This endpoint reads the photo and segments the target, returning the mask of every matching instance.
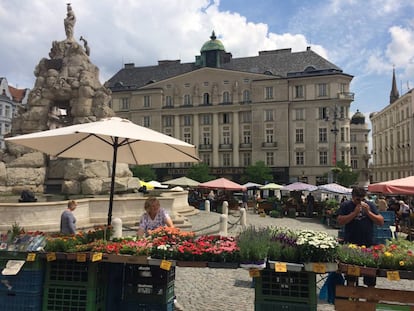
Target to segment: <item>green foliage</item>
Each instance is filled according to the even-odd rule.
[[[343,161],[339,161],[338,160],[337,165],[335,168],[337,172],[333,172],[336,174],[336,182],[341,185],[347,187],[349,187],[357,182],[358,177],[358,173],[354,172],[353,172],[351,167],[346,165]]]
[[[273,180],[273,176],[270,168],[266,165],[264,161],[259,161],[252,165],[251,165],[246,168],[245,175],[242,176],[241,180],[243,183],[248,182],[255,182],[260,184],[264,184],[267,181],[271,181]]]
[[[214,176],[210,175],[209,172],[209,168],[207,164],[203,163],[199,163],[194,165],[190,168],[188,172],[187,177],[191,179],[196,180],[202,183],[214,179]]]
[[[147,165],[141,166],[135,165],[137,166],[133,166],[131,169],[132,172],[134,177],[138,177],[141,180],[145,181],[156,180],[157,178],[155,171],[152,167]]]

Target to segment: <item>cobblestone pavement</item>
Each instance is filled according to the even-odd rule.
[[[252,280],[247,270],[241,269],[218,269],[177,267],[176,271],[175,290],[177,301],[181,308],[175,310],[190,311],[253,311],[255,294],[252,285]],[[325,231],[335,236],[337,235],[337,230],[328,227],[324,225],[316,219],[302,218],[281,218],[261,217],[248,210],[247,217],[247,225],[260,226],[270,226],[287,227],[295,230],[304,228],[320,231]],[[189,221],[193,224],[192,230],[199,234],[211,234],[218,233],[220,215],[216,213],[208,213],[203,210],[197,215],[187,217]],[[398,282],[392,282],[380,277],[377,281],[377,287],[381,288],[404,289],[409,289],[414,288],[414,281],[408,280],[402,280]],[[324,302],[320,301],[317,308],[318,311],[330,311],[335,310],[334,306]],[[228,231],[229,235],[235,235],[242,230],[240,225],[229,226]],[[228,215],[228,222],[235,223],[239,218],[239,212]],[[317,287],[320,288],[323,283],[323,279],[324,275],[318,275]],[[210,227],[204,230],[199,229]]]

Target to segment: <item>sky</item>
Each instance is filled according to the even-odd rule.
[[[200,54],[200,48],[208,40],[213,29],[227,51],[231,52],[234,58],[259,55],[257,51],[290,48],[294,51],[305,51],[307,46],[342,69],[344,73],[354,76],[350,91],[355,93],[355,99],[351,106],[351,114],[358,109],[365,114],[367,121],[371,112],[379,111],[388,105],[391,87],[392,71],[395,67],[398,88],[401,96],[414,86],[414,1],[409,0],[192,0],[72,0],[71,4],[76,16],[75,37],[78,41],[81,35],[87,40],[91,50],[90,60],[100,68],[100,79],[103,84],[127,63],[133,63],[137,66],[157,65],[158,60],[179,59],[183,62],[195,62],[195,56]],[[65,40],[63,21],[66,15],[66,0],[43,0],[39,1],[19,0],[0,0],[0,77],[5,77],[10,85],[20,88],[32,88],[35,80],[33,71],[42,58],[47,58],[53,41]]]

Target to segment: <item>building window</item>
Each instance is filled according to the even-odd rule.
[[[296,152],[296,165],[304,165],[304,152]]]
[[[245,103],[249,103],[251,101],[250,96],[250,91],[248,90],[244,90],[243,93],[243,102]]]
[[[190,132],[186,132],[185,134],[184,132],[183,138],[184,138],[183,140],[187,143],[192,144],[192,137]]]
[[[319,119],[324,120],[326,120],[328,117],[328,108],[326,107],[319,107]]]
[[[295,109],[295,120],[305,120],[305,116],[304,109],[302,108],[298,109]]]
[[[211,132],[203,132],[203,144],[206,145],[210,145],[211,143],[210,136],[211,138],[210,133]]]
[[[358,167],[358,160],[354,159],[352,159],[351,162],[351,168],[353,169],[357,169]]]
[[[151,124],[150,120],[150,116],[144,116],[143,119],[143,126],[149,128],[150,128]]]
[[[144,108],[148,108],[151,107],[151,96],[147,95],[143,97],[143,98],[144,103],[143,104]]]
[[[266,152],[266,165],[269,166],[274,166],[274,153],[272,152]]]
[[[231,123],[230,113],[222,113],[222,124],[227,124]]]
[[[183,125],[186,126],[191,126],[192,124],[192,115],[184,115],[183,118]]]
[[[224,132],[223,133],[223,144],[228,145],[231,143],[230,134],[230,132],[226,131]]]
[[[327,151],[323,151],[319,152],[319,164],[322,165],[327,165],[328,163],[328,155]]]
[[[340,106],[340,117],[341,119],[345,119],[346,115],[346,107],[344,106]]]
[[[8,118],[12,118],[11,107],[8,105],[6,105],[5,108],[5,116]]]
[[[298,85],[296,86],[295,87],[295,98],[303,98],[304,96],[304,89],[303,85]]]
[[[222,102],[225,103],[231,103],[230,94],[230,93],[226,91],[226,92],[223,93],[223,98]]]
[[[165,101],[165,106],[168,107],[173,107],[173,100],[171,96],[166,96]]]
[[[184,106],[191,106],[192,102],[191,104],[191,96],[189,94],[185,94],[184,97]]]
[[[350,137],[351,142],[356,142],[357,141],[356,136],[357,138],[356,134],[351,134]]]
[[[209,93],[204,93],[203,96],[203,105],[209,105],[210,103],[209,97]]]
[[[163,116],[162,118],[163,126],[166,127],[171,127],[175,124],[173,123],[174,117],[172,116]]]
[[[273,99],[273,87],[265,87],[265,99]]]
[[[344,160],[346,160],[345,157],[345,151],[341,151],[341,161],[345,163],[347,162]]]
[[[265,110],[264,113],[265,114],[264,117],[264,121],[271,121],[275,120],[273,118],[273,110]]]
[[[211,157],[209,153],[202,153],[201,156],[201,158],[204,164],[206,164],[208,166],[212,165],[211,164]]]
[[[327,141],[327,128],[319,128],[319,142],[324,143],[328,142]]]
[[[266,129],[265,131],[265,135],[266,143],[273,143],[274,130],[272,129]]]
[[[121,110],[129,110],[129,98],[121,98]],[[7,110],[7,107],[6,108]]]
[[[221,164],[225,167],[227,167],[231,166],[231,154],[229,153],[223,153],[222,155],[222,159],[223,163]]]
[[[327,84],[325,83],[321,83],[317,85],[318,89],[318,93],[317,91],[318,97],[323,97],[327,96]]]
[[[244,130],[243,133],[243,143],[246,144],[250,144],[251,142],[251,134],[250,130]]]
[[[3,105],[0,105],[0,116],[3,116]]]
[[[340,129],[340,141],[343,142],[345,141],[345,129],[346,128],[342,127]]]
[[[357,147],[355,146],[351,146],[350,151],[352,156],[353,155],[357,155]]]
[[[241,122],[244,123],[251,123],[252,118],[251,115],[251,111],[245,111],[241,112]]]
[[[243,153],[242,156],[243,165],[246,167],[251,165],[251,154],[249,153]]]
[[[201,125],[211,125],[212,123],[212,115],[210,114],[202,114],[201,117]]]
[[[296,129],[296,143],[303,143],[304,141],[304,130],[302,129]]]

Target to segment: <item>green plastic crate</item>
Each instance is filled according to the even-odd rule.
[[[49,286],[45,286],[43,294],[43,311],[105,311],[106,297],[106,288],[103,286],[91,288],[89,287],[84,287],[62,286],[53,285]]]
[[[27,257],[28,253],[26,252],[18,252],[0,251],[0,270],[3,270],[6,266],[7,262],[10,260],[24,260],[25,262],[22,268],[23,271],[39,271],[44,270],[46,261],[37,254],[36,253],[36,257],[34,261],[27,261]]]
[[[317,305],[312,305],[301,303],[295,303],[283,301],[256,301],[255,304],[255,311],[317,311]]]
[[[255,293],[256,301],[279,301],[301,303],[312,305],[317,305],[316,282],[316,274],[312,272],[296,272],[292,271],[282,272],[276,272],[270,269],[265,269],[261,271],[261,276],[255,279]]]
[[[46,269],[45,284],[48,285],[52,284],[70,286],[97,287],[101,284],[106,284],[107,274],[107,263],[95,262],[79,262],[71,260],[57,260],[55,261],[47,262]]]

